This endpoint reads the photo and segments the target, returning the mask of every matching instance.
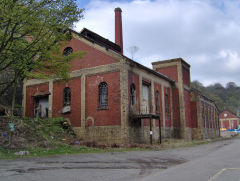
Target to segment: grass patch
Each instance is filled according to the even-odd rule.
[[[33,157],[50,156],[68,154],[75,154],[98,153],[115,152],[134,151],[143,151],[152,150],[148,148],[137,148],[139,147],[133,148],[108,148],[100,149],[102,148],[97,148],[82,146],[72,146],[64,144],[63,144],[48,148],[25,148],[24,151],[28,151],[29,153],[30,154],[21,156],[13,154],[21,150],[8,150],[0,148],[0,159],[7,159],[22,158]]]

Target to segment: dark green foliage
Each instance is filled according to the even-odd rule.
[[[197,81],[193,81],[191,84],[191,88],[192,87],[202,92],[202,93],[215,101],[221,113],[223,110],[227,110],[235,114],[237,114],[237,113],[240,108],[240,87],[238,86],[233,82],[231,82],[227,83],[226,88],[219,83],[214,83],[216,84],[205,87],[201,83]]]

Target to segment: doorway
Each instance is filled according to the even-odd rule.
[[[49,109],[49,98],[47,97],[49,97],[47,94],[46,96],[36,97],[34,97],[34,117],[39,118],[46,118],[48,117]]]
[[[150,113],[150,85],[144,84],[142,86],[142,102],[141,109],[141,113],[147,114]]]

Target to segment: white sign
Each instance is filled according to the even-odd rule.
[[[67,113],[71,111],[71,107],[69,106],[64,106],[62,109],[62,113]]]
[[[150,135],[154,134],[152,133],[154,132],[150,131]]]

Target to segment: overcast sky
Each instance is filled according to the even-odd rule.
[[[151,62],[181,57],[191,65],[191,80],[198,80],[205,85],[209,85],[218,82],[224,85],[228,82],[233,81],[240,86],[240,0],[78,0],[79,6],[85,8],[84,19],[79,22],[76,26],[76,30],[79,31],[84,27],[89,29],[114,42],[114,7],[121,7],[122,11],[124,54],[131,58],[131,54],[127,51],[129,47],[134,46],[139,47],[139,51],[135,54],[133,59],[146,66],[151,68]]]

